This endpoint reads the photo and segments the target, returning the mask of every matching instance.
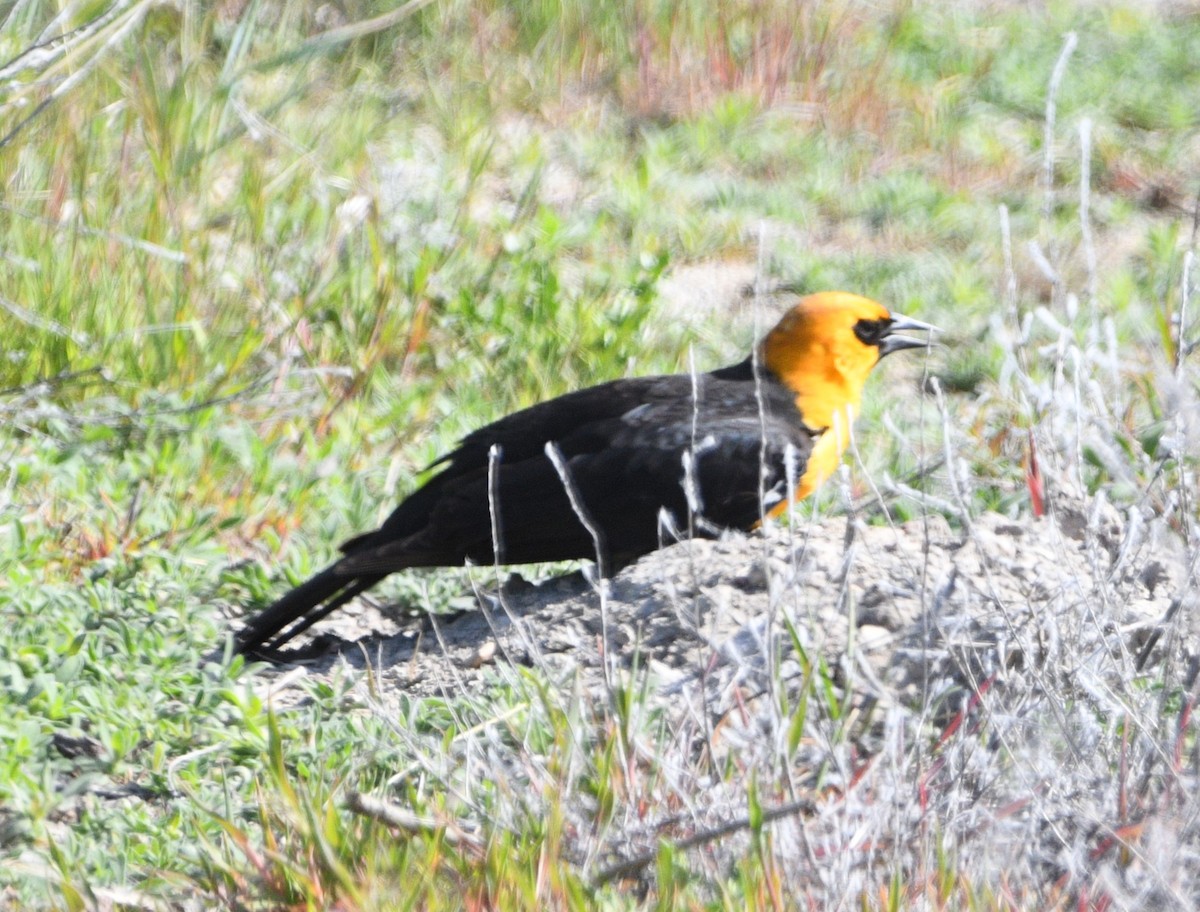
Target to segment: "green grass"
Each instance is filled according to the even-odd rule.
[[[1200,18],[1164,7],[1057,3],[1044,13],[1017,6],[814,4],[627,4],[440,2],[354,41],[314,43],[316,33],[388,12],[375,4],[301,5],[133,5],[88,43],[68,34],[62,58],[24,57],[0,87],[0,329],[0,902],[23,908],[134,907],[118,888],[165,908],[184,896],[227,908],[775,908],[785,879],[760,824],[738,864],[714,877],[664,840],[642,896],[594,880],[567,837],[581,800],[597,828],[663,783],[663,769],[629,770],[630,744],[670,745],[664,720],[643,716],[638,678],[608,706],[592,709],[531,673],[482,700],[404,700],[400,716],[374,707],[366,684],[306,685],[306,700],[271,713],[268,677],[220,654],[229,615],[262,603],[327,560],[340,540],[377,522],[461,434],[516,407],[606,378],[684,368],[691,345],[701,367],[742,356],[750,326],[658,295],[664,274],[707,259],[754,263],[762,250],[769,279],[810,289],[851,288],[948,329],[931,369],[941,382],[972,505],[1027,517],[1026,430],[1069,441],[1054,411],[1068,387],[1041,346],[1076,345],[1108,396],[1103,430],[1117,458],[1085,452],[1081,482],[1121,503],[1167,504],[1193,465],[1159,446],[1175,406],[1161,376],[1179,344],[1183,255],[1193,248]],[[921,368],[909,365],[871,389],[851,493],[866,496],[866,478],[905,478],[942,452],[940,429],[917,420]],[[945,869],[905,881],[881,871],[878,891],[852,898],[862,908],[1020,908],[1041,885],[975,883],[947,856]],[[497,756],[538,759],[537,795],[507,794],[504,782],[467,784],[446,758],[482,763],[476,727],[495,733]],[[1091,211],[1100,313],[1068,318],[1067,292],[1086,298],[1077,124],[1093,120]],[[1040,187],[1046,85],[1068,29],[1079,36],[1058,97],[1054,196],[1047,222]],[[37,2],[0,7],[0,59],[33,48],[60,7]],[[406,835],[345,808],[348,793],[383,791],[438,826]],[[1036,322],[1026,343],[1012,340],[999,206],[1011,221],[1019,318],[1048,306],[1064,331]],[[464,592],[453,573],[384,588],[440,609]],[[1024,251],[1037,238],[1064,280],[1053,290]],[[805,699],[832,715],[837,701],[814,671]],[[1117,371],[1104,367],[1103,320],[1121,348]],[[460,816],[481,827],[479,843],[448,838]],[[71,9],[64,30],[106,12],[97,2]],[[884,417],[912,433],[916,448],[896,441]],[[783,800],[781,782],[764,782],[761,802]],[[817,508],[840,509],[842,495],[830,489]]]

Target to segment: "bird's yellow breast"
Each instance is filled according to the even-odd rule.
[[[835,414],[832,426],[815,439],[803,472],[798,480],[791,498],[786,498],[770,510],[768,516],[775,517],[781,515],[793,504],[806,498],[836,471],[844,451],[849,444],[851,423],[854,416],[854,407],[846,406]]]

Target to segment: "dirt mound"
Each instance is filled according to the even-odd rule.
[[[1090,509],[1059,508],[1056,519],[1016,521],[990,513],[954,530],[937,515],[889,527],[839,518],[718,541],[683,542],[646,557],[601,588],[581,572],[534,586],[516,575],[479,598],[479,611],[410,620],[394,635],[377,632],[393,624],[370,607],[347,612],[332,625],[332,648],[307,667],[309,674],[326,674],[339,662],[372,667],[383,687],[417,695],[453,695],[481,690],[517,666],[539,666],[558,680],[577,672],[585,688],[604,688],[619,668],[648,667],[659,693],[675,702],[687,690],[703,696],[710,712],[724,713],[736,702],[770,689],[776,672],[785,680],[797,679],[822,660],[835,684],[852,688],[859,701],[921,703],[955,685],[971,689],[1006,671],[1069,668],[1118,656],[1144,665],[1185,593],[1186,553],[1170,530],[1124,518],[1100,501]]]

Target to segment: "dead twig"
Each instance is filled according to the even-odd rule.
[[[672,849],[687,850],[751,828],[754,824],[748,814],[726,822],[715,827],[701,831],[672,844]],[[655,863],[658,857],[658,850],[651,850],[605,868],[592,879],[595,886],[630,876]],[[808,799],[800,799],[763,811],[760,823],[764,825],[800,813],[812,814],[816,811],[816,803]]]
[[[484,848],[484,841],[476,834],[479,828],[476,824],[460,821],[441,822],[431,818],[419,816],[408,810],[392,803],[358,792],[351,792],[345,805],[353,812],[415,835],[431,835],[438,832],[448,845],[480,851]]]

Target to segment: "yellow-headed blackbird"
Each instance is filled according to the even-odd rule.
[[[924,340],[894,334],[899,330],[932,330],[928,325],[893,313],[874,301],[843,292],[827,292],[802,298],[762,340],[754,357],[711,373],[621,379],[558,397],[507,416],[466,436],[458,448],[434,464],[443,469],[398,506],[380,528],[344,543],[341,558],[253,618],[236,637],[243,653],[267,654],[389,574],[406,568],[502,563],[514,564],[584,558],[597,559],[604,575],[681,536],[713,537],[727,529],[747,530],[813,491],[838,465],[869,372],[885,354],[926,345]]]

